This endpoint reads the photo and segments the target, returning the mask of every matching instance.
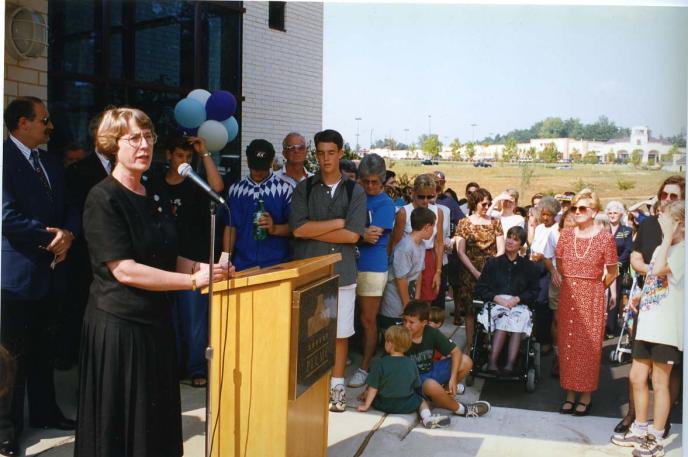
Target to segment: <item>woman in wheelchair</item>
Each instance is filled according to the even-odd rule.
[[[513,375],[523,333],[528,337],[532,329],[531,315],[528,305],[534,304],[538,289],[538,274],[533,263],[529,259],[519,256],[519,250],[526,241],[528,233],[518,225],[508,230],[505,242],[505,253],[497,257],[489,258],[475,287],[475,297],[486,303],[490,302],[495,305],[484,307],[478,317],[478,321],[487,329],[489,320],[489,327],[495,330],[487,368],[489,372],[498,373],[498,359],[508,337],[509,341],[507,361],[501,374]]]

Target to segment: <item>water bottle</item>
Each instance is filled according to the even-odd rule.
[[[253,223],[253,235],[254,239],[259,241],[264,240],[267,236],[267,229],[259,227],[258,223],[260,219],[265,211],[264,203],[261,197],[258,201],[258,208],[254,214]]]

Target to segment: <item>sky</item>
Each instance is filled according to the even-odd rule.
[[[325,3],[324,12],[323,127],[338,129],[353,148],[358,128],[360,147],[367,147],[374,140],[390,136],[406,144],[431,131],[446,145],[457,137],[462,143],[529,126],[547,117],[578,118],[584,123],[593,123],[603,114],[620,127],[649,126],[653,136],[671,136],[686,130],[688,86],[688,8],[620,6],[530,6],[500,5]]]

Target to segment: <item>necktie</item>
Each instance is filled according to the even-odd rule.
[[[32,164],[42,186],[50,198],[52,199],[52,191],[48,180],[42,167],[40,163],[38,151],[33,149],[31,152],[31,160]]]

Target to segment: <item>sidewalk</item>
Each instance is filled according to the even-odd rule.
[[[365,413],[356,412],[356,396],[363,388],[347,389],[348,409],[342,413],[329,413],[328,457],[390,456],[399,457],[514,456],[610,456],[629,457],[633,449],[617,447],[609,442],[612,431],[619,419],[593,416],[577,417],[552,412],[496,407],[487,415],[477,419],[469,419],[453,416],[451,424],[447,429],[426,430],[418,422],[416,415],[386,415],[372,409]],[[183,384],[181,388],[185,456],[204,457],[205,406],[205,389],[199,389]],[[27,456],[58,457],[72,457],[74,436],[55,430],[27,429],[23,440]],[[56,381],[60,403],[66,415],[73,418],[76,395],[76,371],[57,373]],[[672,457],[682,456],[680,424],[674,423],[666,445],[666,455]],[[475,384],[459,397],[460,401],[469,403],[479,399],[483,384],[483,379],[476,379]],[[441,329],[461,346],[465,340],[464,329],[446,323]],[[353,362],[347,369],[349,377],[357,367],[360,355],[352,354]],[[435,410],[447,414],[447,410]]]

